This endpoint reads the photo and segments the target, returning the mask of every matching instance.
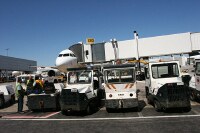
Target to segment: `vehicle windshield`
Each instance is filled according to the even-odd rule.
[[[166,64],[156,64],[152,65],[151,70],[152,68],[152,74],[153,78],[157,79],[158,78],[166,78],[177,77],[179,76],[179,72],[178,65],[177,63],[168,63]]]
[[[107,70],[104,71],[105,77],[106,84],[107,83],[115,83],[130,82],[134,82],[135,80],[134,69],[132,68],[124,69],[125,68],[121,69],[117,69]]]
[[[68,84],[87,84],[91,83],[91,80],[92,72],[88,70],[80,70],[78,71],[70,71],[68,74]]]
[[[200,76],[200,62],[197,62],[196,65],[196,70],[195,71],[196,75]]]

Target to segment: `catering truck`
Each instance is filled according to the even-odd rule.
[[[166,62],[160,62],[148,63],[148,64],[145,69],[145,77],[146,75],[145,84],[146,96],[148,104],[153,104],[156,111],[161,111],[165,110],[169,108],[179,108],[179,107],[185,110],[186,111],[190,111],[191,107],[189,95],[189,87],[183,84],[182,77],[180,70],[179,63],[178,61],[168,61]]]
[[[196,59],[195,62],[194,69],[195,67],[194,74],[191,79],[189,83],[190,91],[190,96],[191,100],[195,100],[200,101],[200,59]]]
[[[117,64],[115,65],[107,65],[103,66],[104,81],[103,85],[105,89],[105,105],[107,112],[111,112],[113,109],[132,108],[138,107],[138,94],[139,90],[137,90],[136,85],[136,78],[135,65],[133,64]]]
[[[66,88],[62,89],[60,99],[61,110],[63,114],[69,114],[74,111],[83,112],[86,114],[91,114],[96,109],[100,106],[101,99],[103,99],[104,95],[104,91],[102,88],[102,75],[99,67],[91,66],[86,67],[84,66],[85,67],[72,68],[68,68],[67,71],[68,71],[67,76],[67,81]]]

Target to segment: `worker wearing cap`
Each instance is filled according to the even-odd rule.
[[[25,93],[23,88],[21,84],[22,82],[23,81],[19,78],[17,83],[16,86],[16,95],[18,99],[18,113],[24,113],[23,110],[23,103],[24,99],[23,101]]]

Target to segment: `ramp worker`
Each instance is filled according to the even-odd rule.
[[[35,81],[33,84],[33,86],[34,90],[33,90],[35,94],[40,94],[43,90],[44,85],[42,81],[43,80],[40,80],[38,76],[37,78],[36,76]]]
[[[27,80],[27,87],[26,92],[27,90],[27,95],[31,94],[32,92],[33,94],[33,85],[34,81],[32,77],[33,76],[29,76],[29,80]]]
[[[16,83],[16,88],[15,92],[18,99],[18,113],[24,113],[23,110],[23,102],[24,100],[23,99],[25,94],[25,90],[23,88],[21,84],[22,82],[21,78],[19,78],[17,84]]]

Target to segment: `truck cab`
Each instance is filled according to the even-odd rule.
[[[75,111],[83,111],[88,114],[91,114],[94,108],[98,106],[100,103],[100,102],[104,95],[104,92],[102,88],[102,75],[99,67],[93,67],[95,66],[91,67],[87,67],[71,68],[67,69],[68,73],[67,74],[67,81],[66,88],[62,89],[61,94],[60,102],[61,108],[62,113],[65,114],[68,112]]]
[[[107,112],[111,112],[113,109],[117,109],[130,108],[138,107],[138,91],[136,88],[136,80],[135,65],[133,64],[119,64],[117,65],[107,65],[103,66],[104,80],[103,87],[104,85],[105,91],[105,105]]]
[[[161,111],[170,108],[177,108],[179,107],[184,108],[189,111],[191,108],[189,97],[189,87],[185,86],[182,80],[179,63],[178,61],[169,61],[167,62],[158,62],[150,63],[146,66],[145,71],[145,78],[146,76],[145,82],[145,86],[147,102],[154,105],[156,111]]]

